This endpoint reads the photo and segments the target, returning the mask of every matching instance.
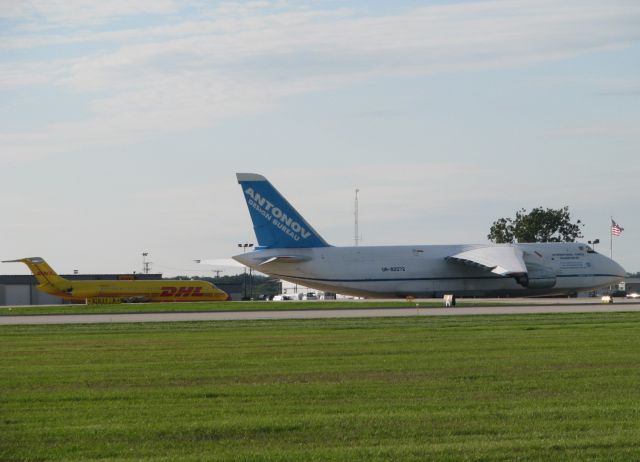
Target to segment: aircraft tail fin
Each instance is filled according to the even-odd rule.
[[[237,179],[243,190],[254,228],[259,247],[266,248],[298,248],[325,247],[330,246],[282,195],[278,192],[264,176],[251,173],[237,173]]]
[[[47,285],[55,287],[65,286],[68,285],[68,281],[60,276],[47,264],[45,260],[39,257],[30,257],[22,259],[3,261],[3,263],[16,262],[21,262],[26,264],[41,285]]]

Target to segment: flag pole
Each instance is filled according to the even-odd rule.
[[[610,257],[613,261],[613,226],[614,220],[613,222],[613,218],[611,215],[611,222],[609,227],[610,241]],[[609,294],[613,293],[612,292],[612,285],[610,285],[609,288]]]
[[[612,216],[611,216],[610,235],[610,258],[613,259],[613,224],[614,222]]]

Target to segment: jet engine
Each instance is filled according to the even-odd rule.
[[[88,290],[84,289],[86,290],[67,290],[67,293],[72,297],[79,299],[85,299],[97,296],[95,290]]]
[[[530,263],[526,263],[528,272],[515,274],[513,276],[520,285],[529,289],[548,289],[553,287],[556,285],[557,279],[555,273],[549,268],[540,264]]]

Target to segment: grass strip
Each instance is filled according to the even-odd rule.
[[[640,460],[640,313],[592,313],[513,316],[260,321],[0,327],[0,461],[80,460],[86,461],[317,460],[595,460]]]

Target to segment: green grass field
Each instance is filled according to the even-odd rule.
[[[0,308],[0,316],[47,314],[78,314],[167,312],[222,311],[253,311],[335,309],[393,308],[402,307],[415,307],[417,302],[421,308],[438,307],[443,307],[443,301],[408,301],[400,299],[393,301],[368,300],[362,301],[275,301],[194,302],[190,303],[141,303],[98,305],[62,305],[40,306],[25,306]],[[457,307],[465,307],[509,305],[508,301],[498,302],[469,299],[458,302]]]
[[[640,460],[640,313],[549,315],[195,323],[0,327],[0,461],[95,460],[201,461],[206,460],[363,460],[510,460]]]

